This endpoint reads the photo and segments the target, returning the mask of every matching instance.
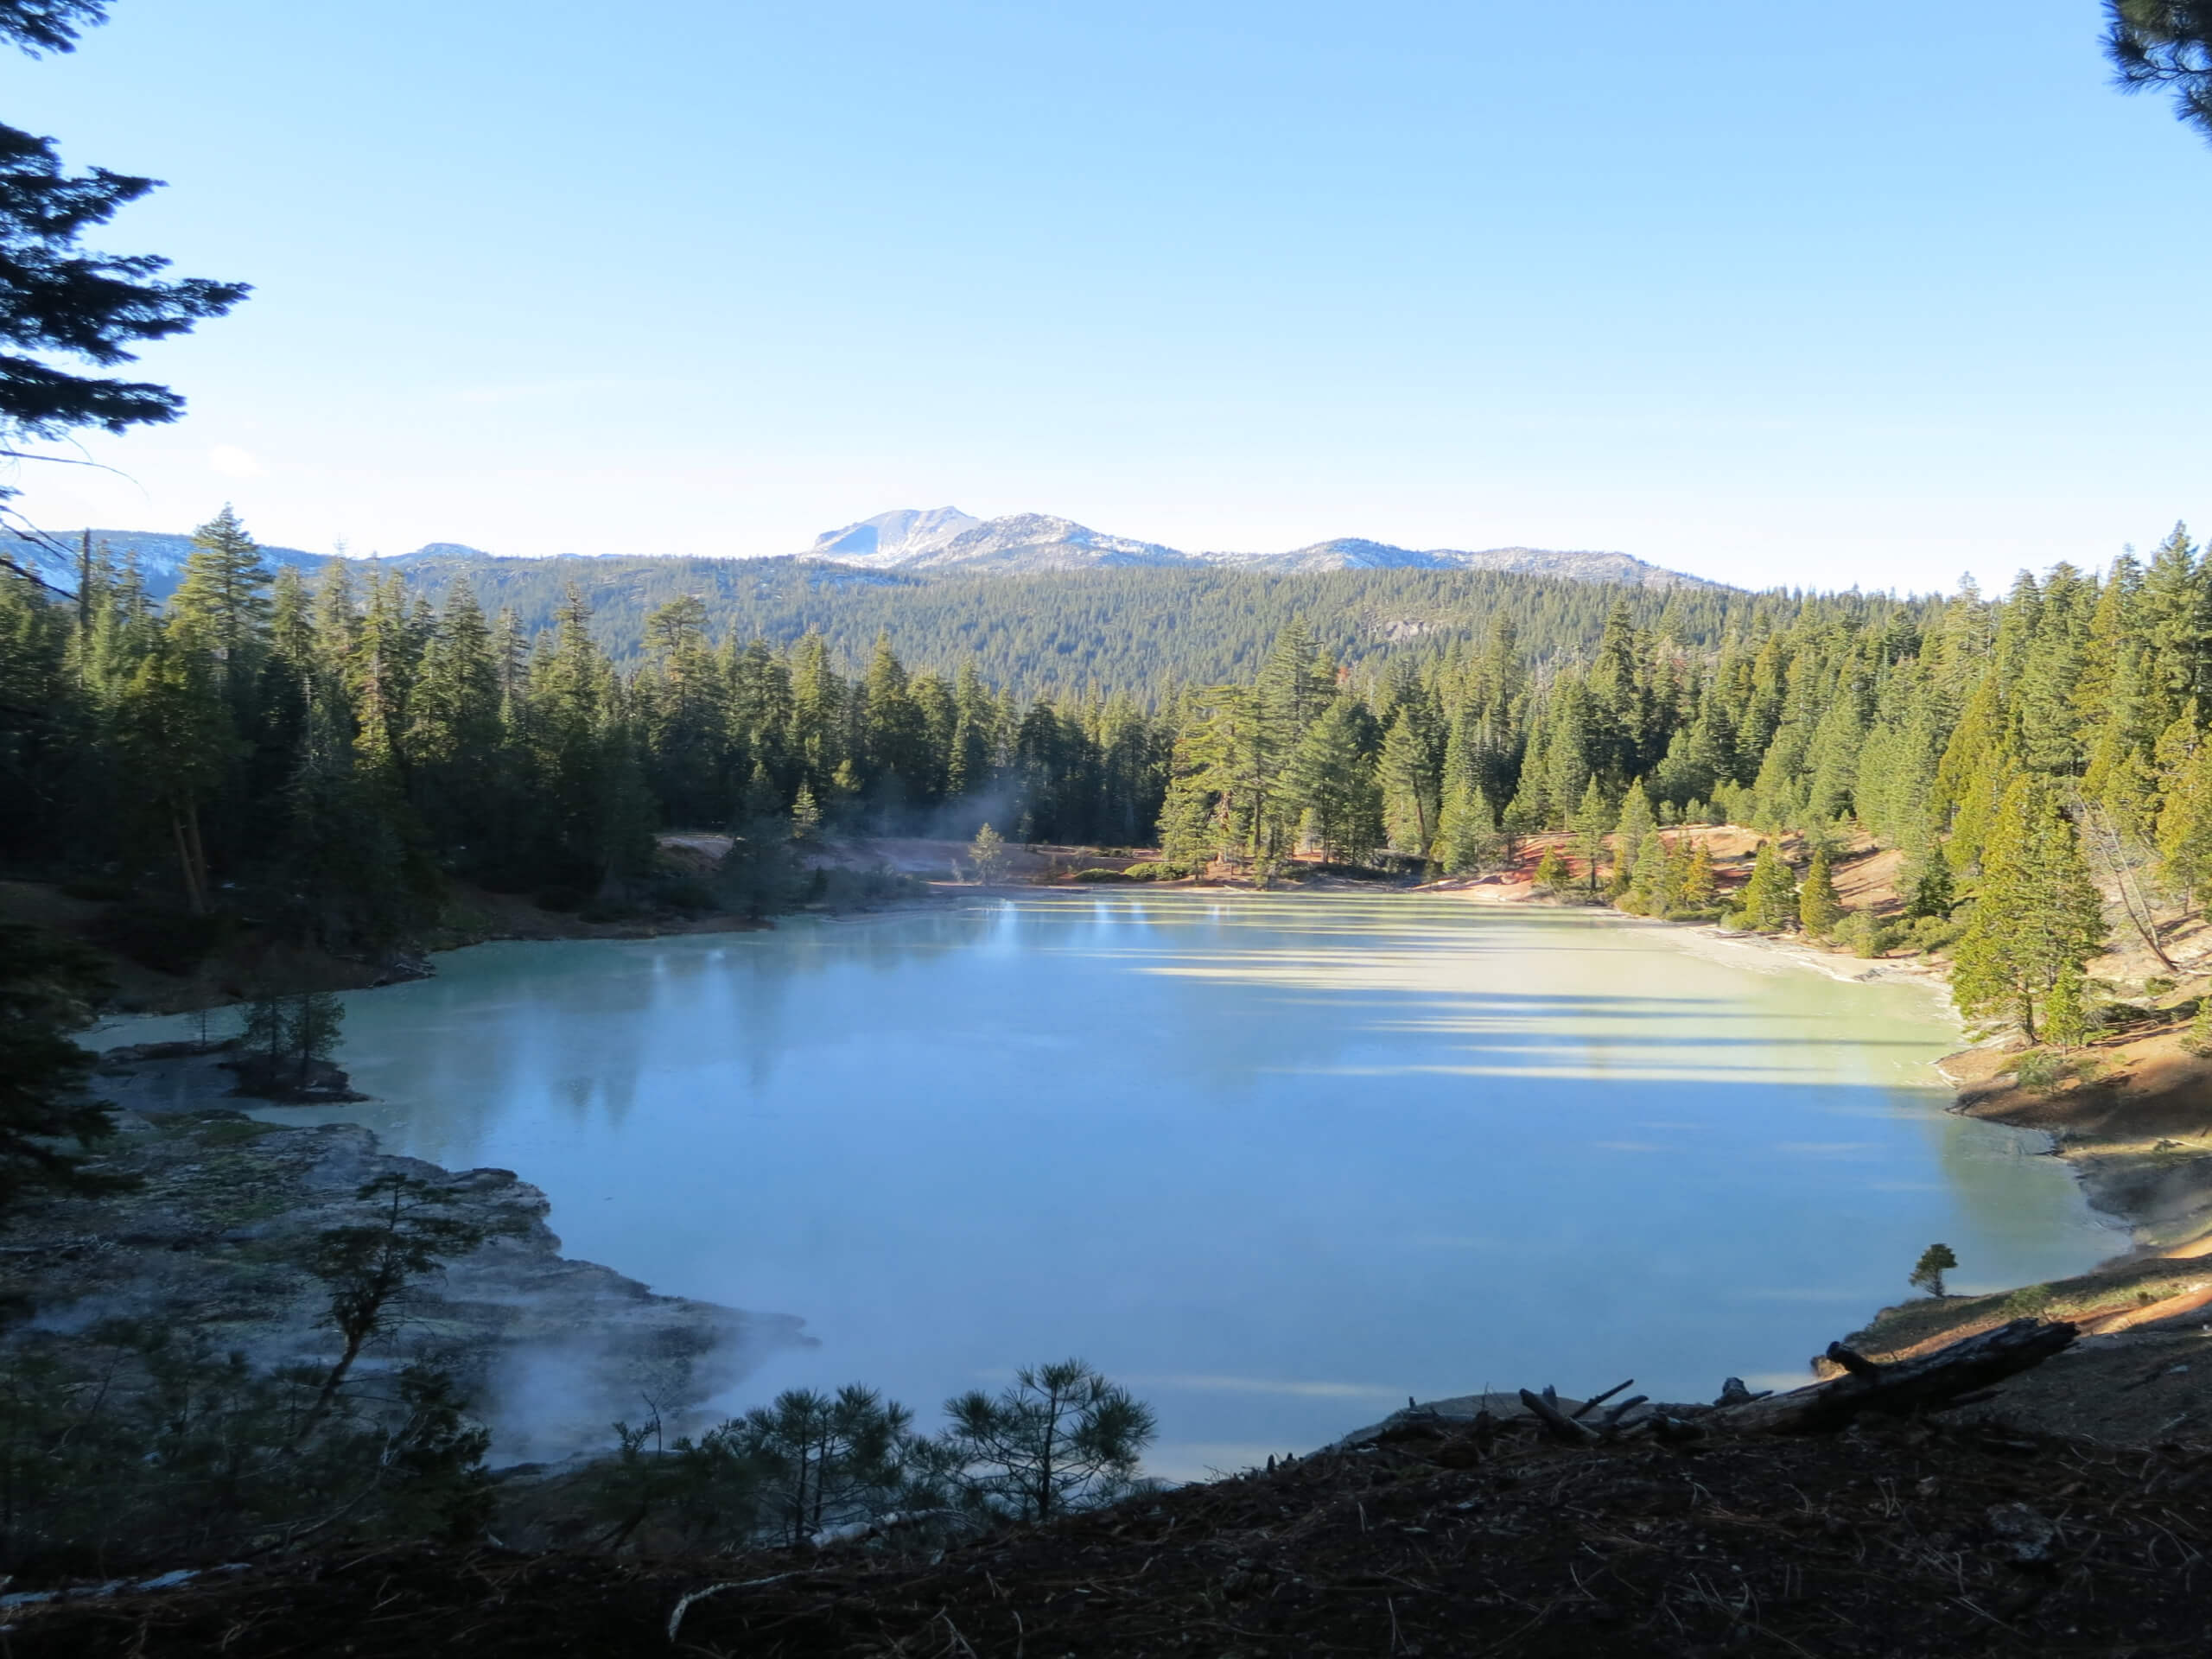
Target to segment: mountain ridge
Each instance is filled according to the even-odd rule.
[[[1668,569],[1618,551],[1541,550],[1519,546],[1482,550],[1411,549],[1359,537],[1334,537],[1283,552],[1192,551],[1100,531],[1059,515],[1024,512],[982,520],[950,505],[933,509],[897,509],[821,534],[808,549],[797,554],[738,556],[620,555],[598,556],[659,558],[714,556],[734,562],[813,564],[850,573],[855,579],[880,580],[893,572],[910,580],[946,575],[1021,575],[1136,568],[1239,570],[1270,574],[1394,569],[1495,571],[1653,588],[1726,589],[1729,585]],[[193,543],[189,534],[92,528],[88,534],[116,556],[136,555],[150,594],[159,600],[175,591]],[[73,587],[79,530],[15,543],[10,552],[37,575],[60,588]],[[353,561],[404,567],[450,561],[487,562],[508,557],[458,543],[437,541],[387,558]],[[262,552],[272,563],[315,571],[337,556],[264,543]]]
[[[1192,551],[1103,533],[1056,515],[1022,513],[979,520],[950,505],[929,510],[899,509],[821,534],[807,550],[787,557],[882,569],[1018,573],[1143,565],[1179,566],[1211,565],[1282,573],[1370,569],[1488,569],[1656,588],[1726,586],[1616,551],[1541,550],[1519,545],[1484,550],[1411,549],[1359,537],[1335,537],[1284,552]]]

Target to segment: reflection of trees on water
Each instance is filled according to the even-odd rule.
[[[946,984],[937,976],[895,991],[900,978],[970,957],[973,1004],[955,1011],[979,1048],[1052,1034],[1066,1043],[1134,1044],[1212,1090],[1241,1095],[1287,1074],[1337,1071],[1355,1097],[1386,1089],[1394,1076],[1464,1072],[1493,1098],[1528,1076],[1863,1084],[1874,1046],[1923,1042],[1889,1036],[1878,1017],[1836,1018],[1858,992],[1818,981],[1762,977],[1701,963],[1576,918],[1477,917],[1395,900],[1053,895],[953,912],[841,922],[800,920],[775,931],[653,941],[509,946],[449,982],[448,1015],[468,1028],[465,1042],[410,1033],[410,1092],[445,1123],[418,1125],[417,1144],[476,1141],[513,1091],[547,1090],[576,1126],[627,1116],[644,1074],[696,1072],[701,1088],[741,1088],[727,1103],[773,1089],[794,1052],[823,1040],[857,1043]],[[1553,982],[1506,990],[1525,960]],[[1664,976],[1701,994],[1669,995],[1651,982]],[[887,1088],[909,1089],[933,1079],[886,1077]]]
[[[887,973],[972,948],[1002,922],[990,912],[904,918],[889,925],[802,923],[772,931],[641,941],[504,944],[454,954],[434,980],[352,998],[351,1049],[373,1070],[393,1070],[400,1099],[356,1115],[435,1162],[471,1161],[519,1097],[542,1094],[572,1128],[620,1127],[637,1107],[642,1078],[653,1072],[697,1071],[702,1083],[728,1083],[730,1063],[750,1090],[772,1086],[794,1042],[817,1034],[813,1020],[795,1033],[789,1013],[815,983],[856,967]],[[864,1024],[864,1007],[846,1011]]]

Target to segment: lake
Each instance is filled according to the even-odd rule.
[[[912,1405],[927,1427],[949,1394],[1006,1380],[1014,1365],[1080,1354],[1154,1404],[1162,1431],[1149,1467],[1179,1477],[1307,1449],[1419,1396],[1530,1385],[1585,1393],[1631,1376],[1655,1397],[1710,1398],[1728,1373],[1765,1385],[1803,1380],[1808,1357],[1893,1300],[1923,1248],[1942,1239],[1961,1257],[1955,1288],[2009,1287],[2078,1272],[2123,1247],[2036,1137],[1955,1117],[1929,1063],[1959,1038],[1925,987],[1840,983],[1745,947],[1688,946],[1681,931],[1596,914],[1408,896],[1132,894],[1116,891],[649,941],[490,944],[439,957],[434,979],[348,996],[343,1062],[371,1104],[261,1112],[282,1122],[364,1122],[393,1149],[456,1167],[504,1166],[546,1190],[566,1249],[674,1293],[804,1317],[821,1345],[770,1356],[732,1408],[789,1387],[864,1381]],[[188,1020],[138,1020],[105,1033],[110,1042],[184,1033]]]

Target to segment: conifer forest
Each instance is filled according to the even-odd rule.
[[[1526,836],[1566,831],[1554,866],[1616,903],[1655,914],[1714,914],[1726,897],[1669,825],[1724,821],[1801,839],[1796,864],[1764,851],[1733,912],[1752,927],[1836,930],[1827,849],[1847,831],[1904,851],[1917,940],[1957,941],[1960,1002],[2034,1027],[2046,1001],[2067,1020],[2082,963],[2101,942],[2100,881],[2155,949],[2154,906],[2190,904],[2212,874],[2212,573],[2184,528],[2099,575],[2060,564],[1997,597],[1769,596],[1698,639],[1676,603],[1617,593],[1586,649],[1555,631],[1532,648],[1509,616],[1342,656],[1294,615],[1243,679],[1016,696],[965,659],[904,662],[883,632],[861,661],[843,660],[817,631],[782,641],[742,637],[695,594],[670,598],[646,614],[634,665],[613,662],[578,592],[535,632],[455,579],[435,603],[395,575],[333,561],[316,580],[270,568],[228,509],[201,528],[181,586],[157,607],[131,569],[87,547],[73,596],[13,576],[0,591],[0,761],[12,800],[5,853],[14,860],[151,885],[194,917],[220,912],[241,892],[327,946],[391,945],[430,924],[448,875],[582,902],[619,903],[651,889],[656,830],[733,830],[755,857],[816,823],[849,833],[969,835],[986,820],[1018,840],[1158,849],[1161,873],[1189,873],[1218,859],[1264,881],[1303,851],[1329,863],[1471,873],[1510,861]]]
[[[2143,266],[2198,267],[2212,118],[2212,0],[2089,0],[2000,14],[1871,8],[1415,6],[664,6],[596,29],[518,0],[434,8],[0,0],[0,1659],[583,1659],[643,1651],[804,1659],[1586,1659],[2204,1654],[2212,1523],[2212,544],[2200,543],[2210,347]],[[2113,343],[2171,314],[2154,374]]]

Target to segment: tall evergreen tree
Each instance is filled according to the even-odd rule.
[[[93,1004],[107,988],[92,951],[63,936],[15,923],[0,924],[0,1213],[32,1190],[113,1191],[118,1184],[85,1168],[80,1153],[114,1132],[111,1109],[88,1094],[94,1057],[69,1039],[70,1033],[92,1023]]]
[[[1587,779],[1583,795],[1569,823],[1576,854],[1585,861],[1586,886],[1593,894],[1599,889],[1601,865],[1606,856],[1608,838],[1618,819],[1606,799],[1598,778],[1593,775]]]
[[[2070,823],[2052,785],[2033,774],[2022,774],[2008,787],[1983,857],[1983,872],[1967,928],[1956,948],[1952,992],[1961,1014],[1980,1020],[1999,1015],[2015,1023],[2031,1041],[2038,1035],[2038,1014],[2064,971],[2079,969],[2104,938],[2101,902]]]
[[[237,740],[203,655],[168,639],[144,658],[121,698],[114,717],[118,748],[136,779],[141,798],[157,813],[176,857],[186,902],[192,913],[203,914],[208,910],[209,865],[201,820],[202,808],[222,782],[237,750]]]
[[[1357,863],[1370,856],[1384,838],[1382,797],[1376,778],[1371,718],[1356,699],[1342,696],[1308,726],[1294,753],[1284,780],[1288,800],[1300,812],[1325,860]]]
[[[235,701],[248,686],[270,613],[268,589],[273,579],[258,548],[227,503],[216,516],[194,531],[181,584],[170,605],[170,615],[185,642],[210,653],[219,686]]]
[[[1809,935],[1823,938],[1832,933],[1845,912],[1834,887],[1829,852],[1826,841],[1816,841],[1808,867],[1797,896],[1797,918],[1802,929]]]
[[[1619,815],[1613,830],[1614,868],[1611,884],[1616,892],[1625,892],[1635,879],[1646,837],[1655,830],[1656,822],[1649,796],[1640,779],[1631,782],[1622,800]]]
[[[1794,874],[1771,840],[1760,842],[1751,875],[1739,897],[1738,912],[1745,926],[1758,931],[1777,932],[1790,930],[1797,923],[1796,884]]]
[[[1382,791],[1385,827],[1392,850],[1425,858],[1436,832],[1438,808],[1437,788],[1414,714],[1402,705],[1384,733],[1376,777]]]

